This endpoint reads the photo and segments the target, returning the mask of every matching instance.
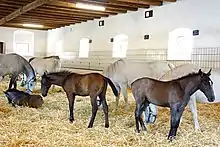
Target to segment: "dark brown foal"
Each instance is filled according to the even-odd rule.
[[[165,107],[169,107],[171,112],[171,119],[170,123],[171,125],[170,130],[168,135],[168,139],[173,140],[176,135],[177,129],[178,129],[180,120],[185,108],[189,101],[192,94],[198,90],[200,90],[204,93],[207,98],[209,102],[214,102],[215,98],[214,92],[212,86],[212,82],[209,77],[211,74],[211,69],[206,75],[200,69],[198,73],[192,73],[188,75],[184,76],[180,78],[165,82],[145,77],[137,80],[132,83],[132,92],[136,102],[135,118],[136,124],[136,131],[140,133],[139,126],[139,121],[143,130],[147,130],[142,119],[140,116],[148,105],[152,103],[159,106]]]
[[[109,82],[115,96],[119,95],[117,90],[111,80],[98,73],[79,74],[70,72],[71,71],[61,71],[59,72],[55,72],[43,75],[41,81],[41,90],[43,97],[47,96],[48,91],[50,87],[52,84],[60,86],[64,89],[68,98],[69,104],[69,108],[70,116],[69,118],[70,122],[74,122],[74,114],[73,112],[74,108],[75,96],[90,96],[91,100],[92,109],[92,113],[90,121],[88,128],[94,127],[93,126],[93,125],[98,108],[97,103],[97,97],[99,97],[101,102],[103,106],[103,110],[105,115],[105,127],[107,128],[109,127],[108,112],[108,107],[106,99],[106,96],[107,86]]]

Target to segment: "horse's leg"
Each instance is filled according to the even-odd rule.
[[[120,84],[121,89],[124,99],[126,105],[126,109],[128,112],[129,108],[128,99],[127,89],[127,85],[124,85]]]
[[[185,108],[186,107],[182,105],[184,104],[174,104],[173,107],[172,105],[170,109],[171,113],[171,127],[169,132],[168,139],[171,141],[175,138],[178,127],[179,127],[180,119],[182,115]]]
[[[88,128],[92,128],[93,126],[93,125],[96,115],[98,109],[97,102],[97,95],[93,95],[89,97],[91,97],[92,113],[88,127]]]
[[[120,85],[118,86],[117,84],[116,89],[118,90],[119,96],[117,98],[116,96],[116,100],[115,109],[112,111],[117,111],[119,103],[119,101],[121,89]]]
[[[13,81],[11,77],[9,84],[8,90],[12,88]]]
[[[10,81],[8,89],[11,89],[13,84],[14,86],[15,90],[16,89],[15,85],[16,86],[18,85],[14,83],[16,83],[16,75],[12,75]]]
[[[140,133],[139,124],[139,117],[138,119],[139,114],[140,104],[136,104],[135,112],[135,116],[136,128],[136,132],[139,133]]]
[[[74,120],[74,111],[73,113],[74,108],[75,94],[71,93],[67,93],[67,95],[69,103],[69,116],[70,114],[69,121],[72,123]]]
[[[108,128],[109,126],[108,111],[108,107],[106,99],[106,90],[107,89],[103,90],[101,94],[99,95],[101,103],[102,103],[103,107],[103,109],[105,117],[105,127]]]
[[[196,131],[200,130],[200,126],[198,120],[197,112],[196,101],[196,97],[194,94],[193,97],[192,95],[188,104],[193,117],[194,125]]]
[[[14,88],[17,89],[17,82],[18,76],[16,76],[14,80],[14,84],[13,82],[14,85]]]
[[[140,113],[141,115],[143,112],[149,104],[148,102],[144,102],[141,104]],[[147,130],[145,126],[144,122],[140,114],[139,121],[143,131],[146,131]]]
[[[146,128],[143,121],[141,117],[141,115],[143,112],[145,108],[148,104],[146,102],[146,104],[141,100],[143,99],[141,99],[136,96],[135,95],[136,103],[135,115],[136,127],[136,132],[139,133],[140,132],[139,125],[139,121],[143,130],[146,130]]]

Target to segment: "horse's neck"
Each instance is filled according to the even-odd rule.
[[[183,89],[186,96],[190,96],[195,93],[198,89],[198,84],[196,83],[200,83],[196,81],[200,79],[196,76],[192,76],[194,77],[185,78],[180,80],[179,82],[181,86],[182,90]]]
[[[63,86],[62,85],[67,76],[61,76],[55,75],[51,75],[47,77],[49,77],[51,83],[59,86]]]
[[[23,71],[27,78],[27,80],[29,80],[35,76],[35,74],[34,70],[30,64],[28,63],[24,63],[24,71]]]

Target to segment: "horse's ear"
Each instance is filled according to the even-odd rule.
[[[202,74],[202,72],[200,68],[198,73],[201,74]]]
[[[204,76],[204,74],[200,68],[199,70],[199,74],[200,76]]]
[[[209,77],[211,74],[212,68],[211,67],[207,74]]]
[[[43,75],[44,76],[48,75],[47,74],[47,71],[45,71]]]

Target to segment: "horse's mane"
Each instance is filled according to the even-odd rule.
[[[181,77],[174,79],[171,81],[181,80],[185,78],[190,77],[198,76],[199,74],[199,72],[193,72],[191,73],[190,73]]]
[[[52,58],[60,60],[59,56],[46,56],[48,57],[43,57],[43,59],[47,59]]]
[[[188,77],[192,77],[200,75],[199,74],[199,72],[194,72],[190,73],[181,77],[174,79],[173,79],[169,81],[160,81],[163,82],[167,82],[174,81],[178,81]],[[148,79],[152,79],[152,78],[144,77],[140,77],[142,78],[139,78],[132,82],[131,84],[132,86],[135,81],[148,78]],[[156,80],[158,81],[159,81],[161,80]],[[153,79],[154,80],[155,80],[157,79]]]
[[[46,74],[49,75],[53,75],[62,76],[66,76],[70,74],[75,73],[68,70],[60,70],[62,71],[54,72],[50,72]]]
[[[51,58],[60,60],[59,56],[47,56],[42,58],[43,59],[51,59]],[[30,62],[36,58],[37,57],[31,57],[28,61]]]
[[[111,76],[118,71],[116,70],[122,66],[120,65],[124,65],[125,64],[125,60],[121,59],[120,59],[116,61],[115,62],[110,64],[104,71],[103,69],[103,73],[107,75],[105,76]]]

